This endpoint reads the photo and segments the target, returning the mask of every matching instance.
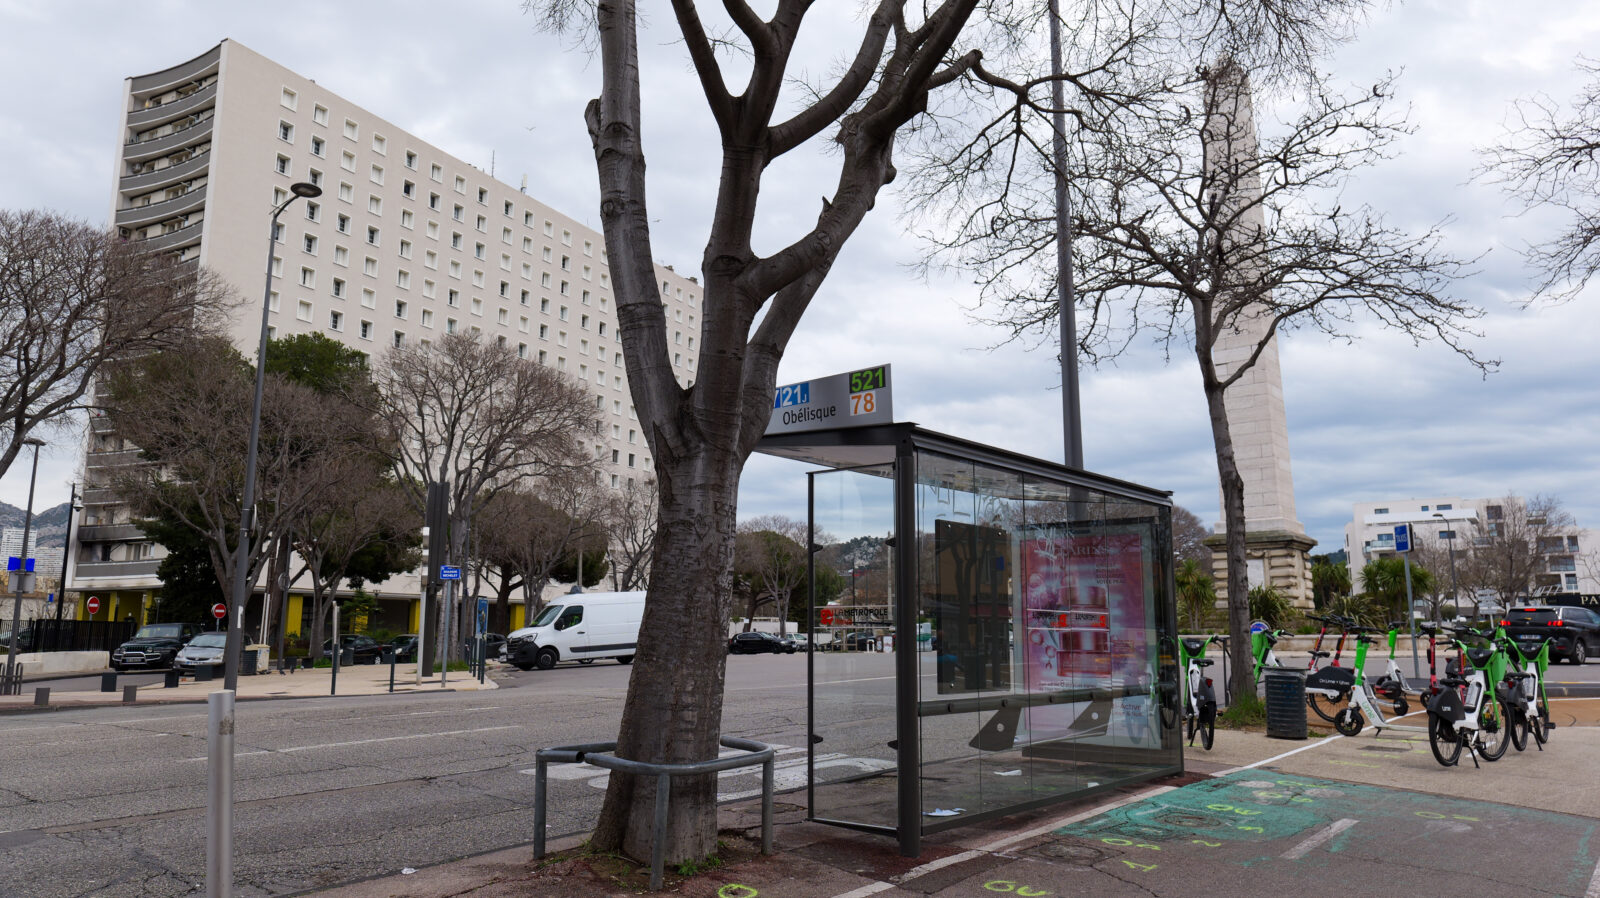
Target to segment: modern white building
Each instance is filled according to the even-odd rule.
[[[229,325],[235,344],[252,357],[259,334],[264,242],[271,212],[297,181],[314,183],[324,191],[316,200],[298,200],[283,214],[275,237],[269,325],[273,337],[319,332],[377,358],[391,346],[428,343],[447,333],[474,333],[536,363],[555,367],[592,392],[603,429],[592,446],[614,488],[650,475],[652,462],[629,396],[602,234],[329,90],[229,39],[191,60],[127,80],[118,136],[111,213],[118,232],[152,251],[169,252],[219,274],[247,298]],[[103,617],[118,619],[150,604],[162,549],[145,538],[104,486],[113,467],[137,462],[137,453],[99,420],[93,420],[85,460],[84,502],[69,588],[101,597]],[[679,381],[693,383],[700,330],[700,288],[696,280],[657,266]],[[412,581],[378,585],[379,594],[415,595]]]
[[[38,542],[37,530],[28,534],[28,551],[26,557],[32,557],[35,561],[35,573],[41,577],[54,578],[60,575],[63,561],[61,549],[45,547],[42,554]],[[0,528],[0,557],[25,557],[22,551],[23,528]]]
[[[1344,544],[1353,578],[1370,560],[1395,555],[1394,530],[1398,524],[1411,524],[1415,540],[1449,550],[1452,545],[1458,557],[1487,537],[1504,514],[1503,498],[1430,497],[1355,503],[1351,522],[1345,526]],[[1545,569],[1535,574],[1529,588],[1531,593],[1567,593],[1600,594],[1600,530],[1578,530],[1573,533],[1544,537],[1539,548]]]

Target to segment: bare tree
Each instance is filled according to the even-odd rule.
[[[500,491],[482,506],[475,525],[477,560],[492,584],[496,595],[496,621],[510,632],[510,596],[520,588],[530,597],[525,618],[532,620],[539,600],[557,568],[585,533],[593,540],[598,518],[609,509],[609,500],[590,468],[578,468],[509,490]]]
[[[384,476],[382,461],[364,447],[351,447],[324,460],[340,474],[332,487],[288,523],[294,551],[304,564],[301,574],[309,576],[312,592],[312,623],[308,634],[312,658],[321,658],[325,623],[341,583],[353,575],[385,574],[412,569],[420,562],[420,553],[406,550],[413,544],[422,522],[400,487]]]
[[[1465,345],[1480,310],[1448,294],[1467,264],[1441,251],[1437,228],[1415,235],[1389,225],[1375,209],[1338,207],[1333,197],[1353,172],[1384,159],[1406,125],[1385,109],[1392,85],[1387,81],[1347,99],[1318,82],[1307,84],[1298,114],[1263,141],[1256,134],[1247,73],[1228,60],[1170,95],[1166,104],[1114,129],[1084,132],[1072,159],[1079,303],[1090,311],[1079,344],[1092,359],[1114,357],[1146,330],[1168,352],[1187,343],[1198,363],[1212,427],[1226,531],[1230,649],[1236,669],[1249,670],[1248,601],[1243,480],[1236,458],[1225,393],[1265,359],[1275,364],[1277,334],[1302,328],[1349,341],[1359,317],[1397,329],[1418,342],[1440,340],[1480,370],[1492,368]],[[1055,327],[1054,273],[1041,268],[1037,247],[1054,242],[1054,222],[1002,196],[988,199],[945,244],[985,274],[987,299],[999,306],[993,316],[1018,336]],[[1050,292],[1012,292],[1022,283],[1049,284]],[[1240,677],[1234,689],[1250,688]]]
[[[1017,83],[991,71],[979,46],[989,43],[1037,70],[1042,4],[1009,2],[876,0],[863,12],[850,56],[828,84],[791,81],[795,49],[808,16],[823,6],[803,0],[777,0],[766,19],[742,0],[721,5],[722,20],[708,22],[693,0],[673,0],[673,22],[701,86],[722,150],[720,179],[702,263],[702,342],[695,384],[686,389],[675,380],[655,268],[642,139],[638,5],[630,0],[528,0],[554,29],[593,26],[600,57],[601,94],[585,110],[600,179],[601,211],[630,386],[655,463],[661,503],[642,639],[617,740],[621,756],[656,762],[700,761],[717,756],[725,673],[725,622],[731,615],[737,486],[744,462],[764,432],[771,410],[777,367],[796,327],[844,245],[894,176],[897,140],[908,127],[945,120],[959,128],[959,109],[943,120],[937,103],[941,90],[965,81],[988,90],[1027,93],[1050,78]],[[775,161],[800,147],[831,139],[838,172],[813,225],[769,254],[757,253],[754,235],[763,175]],[[1189,24],[1225,45],[1239,34],[1362,4],[1350,0],[1247,1],[1243,3],[1173,2],[1166,6],[1198,11]],[[653,778],[613,776],[594,836],[594,846],[645,857],[651,843]],[[674,777],[671,823],[663,850],[672,861],[704,857],[716,848],[716,777]],[[1109,33],[1118,47],[1125,29],[1085,27],[1074,35],[1087,43]],[[1123,11],[1114,4],[1092,4],[1114,19]],[[826,22],[835,42],[844,35],[836,18]],[[738,60],[725,70],[726,50]]]
[[[1472,562],[1481,587],[1492,592],[1503,607],[1525,598],[1542,587],[1560,591],[1560,573],[1548,572],[1550,556],[1573,557],[1568,540],[1578,534],[1574,519],[1558,497],[1537,494],[1530,498],[1508,495],[1484,506],[1482,533],[1473,541]]]
[[[10,468],[26,438],[36,429],[83,407],[93,382],[111,361],[178,346],[221,321],[235,300],[209,272],[164,255],[150,255],[104,231],[51,212],[0,210],[0,477]]]
[[[190,528],[205,540],[220,587],[226,593],[233,584],[246,443],[249,434],[253,376],[251,367],[224,338],[212,337],[119,366],[105,389],[105,409],[118,433],[140,448],[150,463],[123,468],[111,485],[137,515],[160,515]],[[341,460],[349,453],[368,454],[374,441],[368,419],[340,399],[268,374],[263,397],[259,449],[256,521],[246,554],[247,582],[256,583],[274,532],[283,532],[342,484],[348,475]]]
[[[647,478],[641,482],[630,482],[614,496],[605,520],[612,561],[611,572],[614,591],[628,591],[644,589],[649,585],[650,562],[656,542],[658,507],[658,492],[654,478]]]
[[[449,486],[449,551],[451,559],[467,560],[470,525],[479,507],[500,491],[533,478],[587,465],[589,453],[579,440],[598,431],[592,397],[562,373],[516,357],[511,350],[467,335],[451,334],[428,346],[394,347],[374,370],[378,414],[388,426],[394,472],[417,510],[424,512],[428,485],[441,482]],[[422,649],[424,665],[433,664],[435,647],[449,653],[440,623],[444,610],[431,603],[436,639]],[[428,583],[429,595],[437,595],[438,583]]]
[[[796,587],[805,582],[809,524],[775,514],[748,519],[739,525],[740,539],[738,545],[742,558],[736,561],[736,568],[742,568],[750,574],[758,586],[758,591],[776,601],[780,635],[786,635],[790,600]],[[818,543],[829,541],[819,535]]]
[[[1528,247],[1526,256],[1540,278],[1533,298],[1573,299],[1600,268],[1600,62],[1579,58],[1577,67],[1591,78],[1565,112],[1556,101],[1542,95],[1518,102],[1512,110],[1509,126],[1501,142],[1485,149],[1481,175],[1502,184],[1529,209],[1547,207],[1559,210],[1566,219],[1564,229],[1548,241]]]
[[[1209,532],[1197,516],[1185,508],[1175,505],[1172,509],[1173,550],[1182,561],[1193,560],[1204,570],[1211,570],[1211,549],[1203,543]]]

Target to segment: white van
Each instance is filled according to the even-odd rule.
[[[598,658],[614,658],[621,664],[630,664],[636,651],[645,602],[645,591],[626,592],[580,593],[564,595],[548,604],[528,626],[514,631],[507,636],[506,659],[521,670],[553,668],[560,661],[588,662]]]

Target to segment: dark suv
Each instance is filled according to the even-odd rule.
[[[202,624],[180,622],[148,624],[141,626],[132,639],[125,642],[111,653],[111,668],[116,671],[145,667],[170,667],[179,650],[192,638],[205,630]]]
[[[729,654],[780,653],[793,654],[796,650],[795,644],[791,641],[783,639],[774,634],[756,631],[738,633],[729,640]]]
[[[1502,623],[1508,635],[1520,645],[1530,650],[1536,650],[1540,642],[1547,637],[1552,640],[1551,659],[1564,660],[1582,665],[1591,654],[1600,654],[1600,616],[1590,609],[1574,606],[1526,606],[1509,608]]]

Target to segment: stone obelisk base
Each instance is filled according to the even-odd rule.
[[[1318,543],[1306,535],[1283,530],[1246,532],[1246,555],[1251,587],[1270,585],[1286,596],[1295,607],[1309,609],[1314,608],[1309,552]],[[1225,607],[1227,592],[1227,566],[1225,536],[1220,533],[1205,538],[1204,544],[1213,550],[1212,565],[1220,607]]]

